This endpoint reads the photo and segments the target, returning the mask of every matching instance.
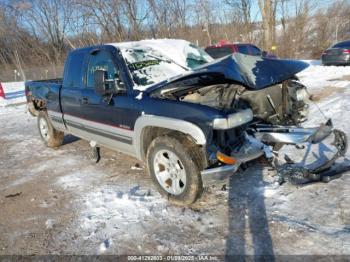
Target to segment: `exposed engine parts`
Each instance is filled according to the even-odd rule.
[[[275,125],[298,125],[307,120],[308,108],[306,101],[309,97],[305,87],[296,80],[289,80],[279,84],[259,90],[251,90],[247,89],[241,85],[229,84],[222,84],[207,86],[188,93],[179,97],[181,101],[196,103],[220,109],[228,112],[248,107],[252,109],[256,119]]]

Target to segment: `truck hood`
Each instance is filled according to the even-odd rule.
[[[164,81],[150,87],[147,91],[151,92],[157,90],[167,87],[173,83],[178,83],[183,80],[187,80],[194,77],[209,75],[216,75],[221,76],[220,83],[223,79],[228,82],[237,82],[249,89],[254,90],[262,89],[269,86],[279,83],[291,78],[295,75],[309,66],[307,63],[296,60],[286,60],[269,58],[257,56],[253,56],[236,53],[206,64],[193,70],[189,73]],[[170,88],[175,91],[176,88]],[[175,85],[180,87],[180,85]]]

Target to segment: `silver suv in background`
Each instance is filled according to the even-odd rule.
[[[350,40],[340,42],[336,44],[324,51],[321,58],[323,66],[324,65],[350,65]]]

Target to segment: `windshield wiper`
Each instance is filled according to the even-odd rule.
[[[189,71],[189,68],[186,67],[181,65],[181,64],[178,63],[168,57],[164,57],[167,59],[165,59],[161,57],[159,57],[155,55],[147,53],[147,55],[151,57],[159,60],[165,62],[169,63],[173,63],[179,66],[184,69],[184,70]]]
[[[163,55],[159,56],[149,53],[153,51],[153,49],[147,50],[142,49],[138,49],[134,48],[133,50],[131,49],[129,49],[135,52],[140,52],[147,56],[154,58],[167,63],[173,63],[177,65],[187,71],[191,70],[189,68],[182,65],[176,62],[172,59],[168,57]],[[166,58],[163,58],[164,57]]]

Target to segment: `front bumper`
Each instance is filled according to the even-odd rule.
[[[214,185],[221,185],[226,184],[228,178],[235,173],[238,169],[240,165],[240,163],[238,163],[234,165],[225,165],[204,170],[201,172],[201,176],[204,188],[205,187],[206,187]]]
[[[266,147],[263,143],[246,134],[245,141],[240,148],[235,151],[233,150],[230,156],[234,158],[237,162],[233,165],[226,165],[224,164],[220,166],[206,169],[201,172],[201,176],[204,187],[215,185],[222,185],[227,183],[227,179],[232,175],[237,172],[238,169],[242,163],[245,163],[260,157],[267,152],[265,152]]]

